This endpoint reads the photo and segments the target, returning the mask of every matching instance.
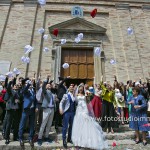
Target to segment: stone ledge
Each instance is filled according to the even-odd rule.
[[[123,9],[128,9],[129,11],[130,7],[129,4],[117,3],[115,5],[116,9],[122,10]]]
[[[150,10],[150,5],[142,5],[142,9],[146,10]]]

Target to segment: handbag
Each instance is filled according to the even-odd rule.
[[[122,98],[118,98],[118,100],[120,103],[124,102],[124,97],[122,95]]]
[[[139,100],[138,103],[138,105],[142,105],[142,100]]]

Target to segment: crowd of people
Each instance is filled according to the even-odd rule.
[[[141,142],[139,131],[142,131],[143,136],[142,140],[144,147],[147,143],[146,138],[146,132],[150,131],[148,116],[149,116],[148,109],[150,109],[149,101],[150,95],[150,79],[146,78],[147,82],[137,81],[134,82],[130,80],[125,84],[122,82],[117,81],[117,77],[114,75],[114,83],[112,87],[109,83],[103,81],[103,76],[100,80],[99,84],[93,83],[93,87],[83,83],[76,85],[72,84],[67,87],[66,82],[70,77],[63,78],[59,77],[59,83],[55,84],[50,75],[48,75],[43,82],[40,75],[37,80],[34,78],[27,78],[19,77],[17,73],[15,77],[9,78],[7,75],[5,81],[1,81],[0,90],[0,94],[1,120],[3,127],[2,134],[5,140],[5,144],[10,144],[10,133],[13,132],[13,141],[20,141],[20,146],[24,147],[23,133],[29,130],[29,142],[32,148],[34,146],[35,138],[35,134],[38,133],[37,142],[40,147],[44,141],[51,142],[49,135],[50,129],[53,123],[54,124],[56,131],[60,125],[62,128],[63,147],[67,148],[67,142],[72,143],[76,146],[95,149],[100,149],[107,148],[108,145],[103,133],[102,129],[109,133],[109,132],[114,133],[114,128],[118,128],[120,123],[123,125],[129,122],[129,127],[135,130],[136,136],[135,143],[137,144]],[[68,137],[66,141],[66,138],[67,129],[68,131]]]

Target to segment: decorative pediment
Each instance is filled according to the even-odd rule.
[[[52,34],[54,29],[57,28],[59,31],[58,38],[75,38],[75,35],[76,37],[78,33],[82,33],[86,36],[83,37],[87,38],[87,36],[91,35],[92,37],[94,33],[95,37],[97,35],[101,35],[106,33],[106,29],[100,26],[86,20],[82,18],[77,17],[60,23],[59,23],[50,27],[49,26],[49,31],[53,39],[57,38]]]

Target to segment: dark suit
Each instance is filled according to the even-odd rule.
[[[6,108],[7,112],[6,119],[6,123],[5,138],[7,140],[9,140],[9,138],[11,127],[13,127],[13,133],[14,139],[15,141],[18,137],[19,120],[19,107],[18,103],[15,103],[15,99],[19,99],[18,100],[20,99],[18,93],[18,91],[12,90],[11,85],[14,84],[13,81],[10,81],[7,89],[7,93],[9,96],[7,97],[9,97],[7,101],[6,102]]]
[[[36,101],[35,92],[32,88],[32,90],[29,90],[30,84],[29,84],[22,89],[23,99],[23,108],[22,117],[20,122],[19,131],[19,139],[20,141],[23,140],[23,134],[24,128],[26,124],[27,119],[29,116],[29,125],[30,131],[29,136],[29,140],[32,140],[34,135],[34,125],[35,115]],[[34,105],[32,108],[31,106],[34,104]]]
[[[62,123],[62,117],[59,112],[59,104],[61,100],[62,99],[64,94],[66,94],[67,89],[66,88],[63,84],[64,84],[65,80],[66,82],[68,78],[66,78],[58,85],[57,96],[57,97],[59,100],[60,101],[56,102],[56,106],[55,117],[55,125],[56,129],[60,124],[61,127]]]
[[[66,139],[66,134],[68,129],[68,138],[69,142],[71,140],[72,130],[73,121],[75,113],[75,108],[76,104],[75,101],[73,102],[71,97],[70,94],[66,94],[66,97],[64,98],[65,100],[60,101],[64,104],[62,105],[67,105],[64,107],[68,108],[66,111],[64,110],[66,109],[62,110],[65,111],[64,114],[63,115],[63,127],[62,131],[63,141],[67,140]],[[68,123],[69,125],[69,130],[68,127]],[[66,100],[67,102],[65,102]],[[68,102],[68,104],[66,103]],[[70,107],[67,107],[68,106]]]
[[[42,106],[43,94],[41,94],[41,98],[40,101],[37,101],[37,106],[38,110],[35,114],[35,130],[38,131],[41,125],[43,117],[43,110]],[[40,88],[40,83],[41,79],[38,79],[36,83],[36,92],[38,92],[41,87]],[[38,120],[38,124],[37,126],[37,122]]]
[[[60,101],[61,101],[61,100],[63,96],[66,92],[67,90],[65,86],[63,85],[65,81],[67,81],[68,78],[65,78],[58,86],[58,91],[57,96]]]

